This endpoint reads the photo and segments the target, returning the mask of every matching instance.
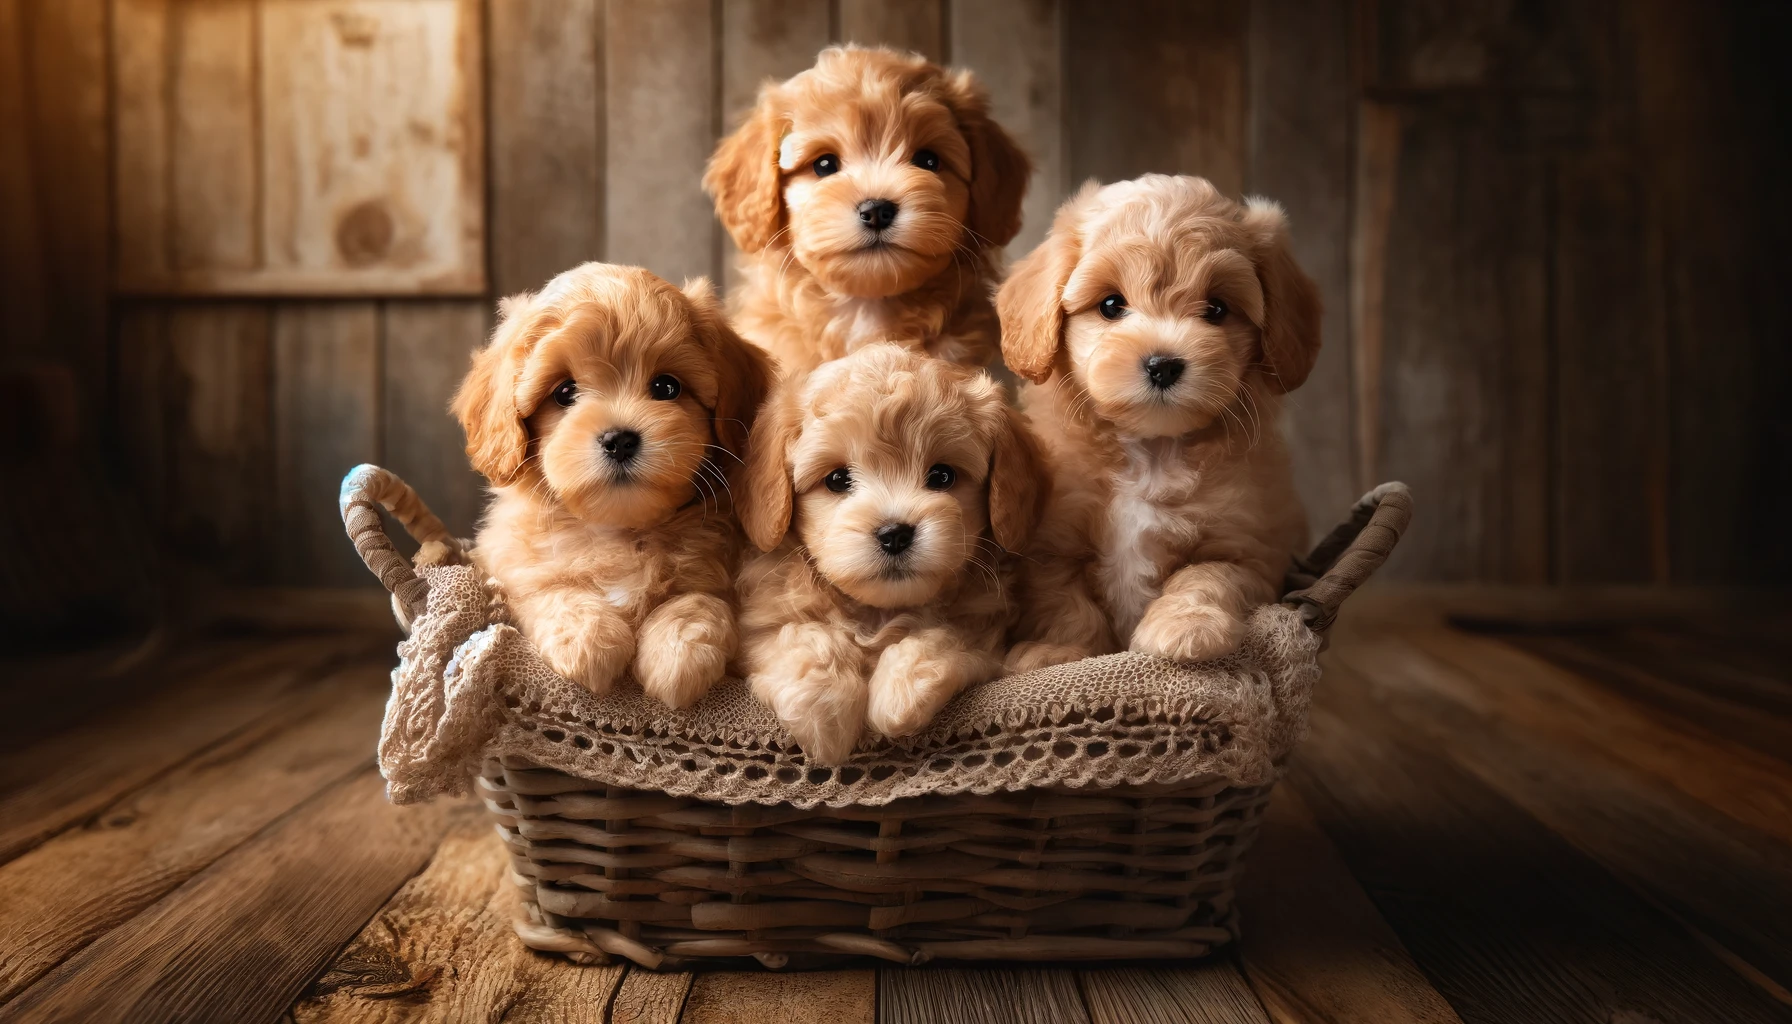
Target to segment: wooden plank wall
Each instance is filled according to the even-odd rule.
[[[696,185],[703,161],[764,80],[794,73],[829,41],[887,42],[976,69],[1039,166],[1013,255],[1037,243],[1058,200],[1082,180],[1167,171],[1205,174],[1229,191],[1266,193],[1287,206],[1301,259],[1326,293],[1326,347],[1317,370],[1285,410],[1301,491],[1320,528],[1372,482],[1399,477],[1416,488],[1421,513],[1389,572],[1407,578],[1525,582],[1723,582],[1777,578],[1792,566],[1788,519],[1787,319],[1774,257],[1789,220],[1777,178],[1788,166],[1785,88],[1772,74],[1788,13],[1742,2],[1698,12],[1669,0],[1582,0],[1552,5],[1370,0],[484,0],[485,294],[471,298],[117,299],[106,290],[119,245],[133,179],[112,155],[150,98],[118,86],[134,73],[108,41],[151,10],[179,7],[189,44],[238,31],[249,0],[0,0],[0,312],[7,360],[54,359],[74,367],[153,528],[179,558],[241,583],[365,584],[335,524],[334,481],[355,460],[382,460],[413,480],[458,530],[469,530],[481,498],[443,406],[499,295],[531,287],[581,259],[637,261],[665,275],[728,278],[732,252]],[[240,249],[244,195],[196,179],[172,193],[194,245]],[[201,79],[168,85],[177,97],[232,73],[235,51],[192,63]],[[241,118],[242,96],[206,92],[215,119]],[[240,153],[169,154],[226,168]]]

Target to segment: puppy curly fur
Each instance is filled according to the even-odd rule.
[[[872,346],[777,386],[754,427],[744,480],[743,526],[762,554],[746,562],[740,576],[744,666],[754,693],[776,711],[807,756],[819,763],[838,763],[849,756],[863,728],[894,738],[922,728],[953,694],[1000,673],[1005,634],[1013,623],[1010,555],[1027,543],[1046,496],[1036,445],[989,375],[886,344]],[[879,532],[894,523],[913,527],[912,546],[894,555],[881,546]]]
[[[1019,671],[1126,648],[1185,662],[1207,660],[1238,648],[1250,608],[1274,599],[1306,526],[1277,427],[1281,395],[1303,383],[1320,350],[1318,290],[1293,260],[1281,208],[1265,200],[1230,201],[1201,178],[1151,175],[1099,189],[1091,182],[1059,210],[1047,241],[1018,264],[998,295],[1006,363],[1033,383],[1023,389],[1022,402],[1054,474],[1054,498],[1023,568],[1021,617],[1006,668]],[[1107,313],[1100,308],[1110,295],[1123,299]]]
[[[998,348],[998,326],[989,298],[998,250],[1016,234],[1031,162],[990,115],[987,95],[968,71],[949,72],[916,55],[850,46],[824,49],[814,67],[782,83],[766,83],[742,126],[718,145],[703,180],[721,220],[743,253],[744,286],[733,310],[741,334],[771,352],[786,372],[805,371],[870,343],[888,341],[919,346],[932,355],[977,366],[988,365]],[[897,204],[895,220],[879,234],[861,222],[858,206],[876,198]],[[822,177],[814,165],[825,154],[836,158],[838,170]],[[924,149],[938,157],[937,171],[916,164]]]
[[[468,455],[491,484],[492,498],[476,538],[474,560],[502,585],[515,621],[557,673],[602,693],[628,670],[649,694],[676,708],[691,704],[721,678],[739,643],[730,576],[741,546],[726,479],[726,464],[743,460],[746,436],[772,372],[764,356],[729,330],[707,281],[695,280],[681,291],[642,269],[590,263],[561,274],[539,292],[507,299],[489,346],[479,352],[452,405],[466,432]],[[626,461],[606,455],[602,445],[618,431],[635,431],[639,449]],[[665,375],[677,382],[676,396],[654,395],[654,383]]]

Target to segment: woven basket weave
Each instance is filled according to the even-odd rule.
[[[360,466],[344,480],[341,503],[346,530],[407,626],[381,741],[380,764],[395,803],[475,790],[487,805],[510,852],[520,900],[517,933],[528,946],[592,963],[620,956],[650,969],[753,958],[767,967],[806,966],[862,955],[913,965],[935,958],[1053,960],[1202,956],[1236,937],[1233,887],[1273,785],[1303,731],[1323,637],[1343,600],[1387,558],[1410,517],[1410,494],[1400,483],[1378,486],[1291,574],[1284,600],[1255,612],[1239,653],[1199,666],[1179,666],[1137,654],[1113,655],[994,681],[961,694],[917,737],[863,744],[844,766],[813,766],[739,680],[725,681],[692,710],[668,710],[628,686],[600,698],[554,675],[510,622],[501,594],[403,481],[379,467]],[[384,507],[423,545],[413,565],[393,548],[379,515]]]

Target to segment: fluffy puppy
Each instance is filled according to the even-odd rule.
[[[730,572],[740,547],[725,480],[725,463],[743,459],[746,435],[771,373],[763,355],[728,329],[706,280],[678,289],[640,268],[589,263],[557,276],[542,291],[505,300],[490,345],[476,354],[454,401],[473,464],[491,483],[492,498],[475,540],[475,561],[502,585],[513,619],[557,673],[601,693],[629,669],[648,694],[676,708],[691,704],[721,677],[738,644]]]
[[[1203,661],[1237,649],[1250,608],[1275,599],[1292,555],[1307,533],[1284,445],[1276,430],[1281,395],[1305,381],[1320,348],[1317,288],[1293,261],[1283,211],[1268,200],[1228,200],[1203,178],[1149,175],[1098,189],[1092,182],[1060,209],[1046,242],[1019,263],[998,294],[1005,362],[1029,381],[1022,402],[1054,472],[1055,497],[1025,567],[1021,616],[1007,668],[1017,672],[1125,647],[1182,662]]]
[[[955,362],[987,366],[998,347],[998,327],[989,299],[997,250],[1015,235],[1031,163],[1009,136],[989,118],[987,96],[968,71],[949,72],[916,55],[850,46],[824,49],[814,67],[782,83],[766,83],[745,122],[716,148],[703,181],[721,220],[743,253],[745,284],[734,313],[741,334],[771,352],[786,372],[807,370],[875,341],[896,341]]]
[[[744,669],[755,694],[774,709],[808,757],[819,763],[840,763],[850,754],[863,726],[891,738],[916,732],[958,691],[999,674],[1005,634],[1013,622],[1008,552],[1023,547],[1040,513],[1044,491],[1036,447],[999,386],[987,374],[883,343],[778,385],[754,428],[746,470],[742,522],[761,554],[743,566],[740,579]]]

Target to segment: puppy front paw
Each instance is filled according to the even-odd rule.
[[[597,638],[571,631],[551,631],[532,638],[543,660],[559,675],[597,694],[607,693],[620,675],[626,660],[626,654],[604,644]]]
[[[646,694],[673,708],[684,708],[696,702],[726,674],[727,663],[737,645],[733,621],[726,605],[716,599],[704,597],[701,601],[679,599],[684,605],[662,607],[663,613],[650,616],[637,637],[637,648],[632,672]]]
[[[1129,649],[1185,664],[1201,662],[1224,656],[1237,650],[1242,643],[1246,627],[1242,619],[1224,609],[1208,604],[1160,601],[1152,605],[1133,633]]]
[[[960,651],[942,652],[921,638],[911,636],[900,641],[882,653],[869,681],[869,700],[866,719],[872,729],[886,737],[895,738],[911,735],[927,726],[944,705],[967,685],[987,675],[994,662],[984,665],[973,655]]]
[[[1025,641],[1015,644],[1010,648],[1004,662],[1003,675],[1016,675],[1026,672],[1081,660],[1092,655],[1090,650],[1076,646],[1053,644],[1031,641]]]
[[[853,652],[821,629],[785,626],[774,651],[759,651],[758,665],[747,681],[754,695],[771,708],[811,763],[838,764],[850,758],[865,720],[866,686],[862,671],[852,660]]]

